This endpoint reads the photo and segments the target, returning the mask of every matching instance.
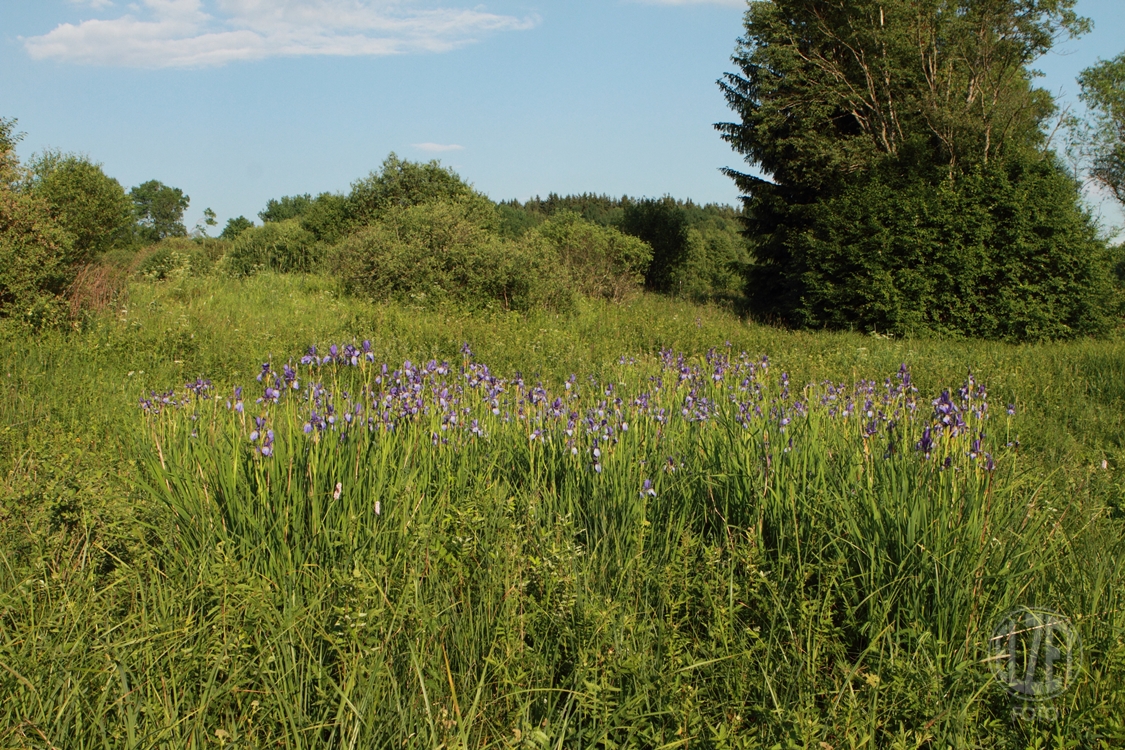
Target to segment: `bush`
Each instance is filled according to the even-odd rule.
[[[770,261],[750,269],[747,293],[758,311],[804,327],[850,328],[899,334],[916,333],[993,338],[1014,341],[1053,339],[1104,333],[1112,323],[1113,293],[1106,250],[1088,216],[1079,208],[1077,183],[1051,160],[1020,156],[933,184],[920,178],[902,178],[889,169],[872,172],[836,197],[800,207],[758,202],[756,222],[772,211],[775,229],[761,255]]]
[[[646,271],[652,259],[652,248],[640,239],[624,234],[615,228],[598,225],[582,219],[576,212],[564,211],[527,233],[526,243],[546,242],[567,268],[573,289],[588,297],[620,302],[638,291],[644,283]]]
[[[73,236],[73,257],[66,259],[67,263],[78,265],[89,263],[112,248],[128,245],[132,242],[133,204],[118,181],[107,176],[99,165],[82,156],[49,151],[33,159],[29,165],[28,191],[46,202],[57,222]]]
[[[224,259],[225,271],[237,277],[249,276],[262,271],[271,271],[279,273],[306,272],[316,271],[320,264],[320,253],[314,236],[302,227],[296,218],[279,222],[269,222],[260,227],[251,227],[240,233],[231,246]]]
[[[293,196],[285,196],[278,200],[270,199],[265,210],[259,212],[259,217],[266,223],[279,223],[288,220],[299,220],[301,227],[312,234],[318,242],[334,244],[349,233],[354,223],[349,199],[342,195],[325,192],[314,198],[308,194]]]
[[[0,317],[21,319],[39,328],[60,322],[63,316],[62,296],[73,279],[76,269],[65,262],[73,253],[73,237],[52,219],[47,203],[32,196],[0,189]]]
[[[733,227],[705,225],[698,229],[693,227],[688,230],[685,256],[680,265],[674,269],[670,280],[676,294],[697,303],[713,302],[726,305],[737,305],[743,300],[744,270],[749,261],[748,245],[738,230]]]
[[[341,243],[336,250],[334,265],[348,292],[383,300],[397,300],[423,305],[453,303],[471,308],[494,308],[523,311],[539,307],[559,311],[569,310],[573,303],[564,267],[545,243],[515,242],[501,238],[495,231],[496,217],[492,207],[475,200],[452,202],[433,202],[388,209],[381,223],[362,229]]]
[[[369,176],[354,183],[347,199],[347,211],[354,226],[365,226],[376,222],[388,211],[394,208],[402,208],[432,202],[464,201],[479,195],[452,170],[444,167],[437,160],[426,163],[420,163],[403,160],[392,152],[377,171],[373,171]]]
[[[211,273],[225,254],[231,243],[218,239],[192,239],[175,237],[166,239],[144,250],[136,256],[130,266],[133,272],[152,281],[169,280],[205,276]]]

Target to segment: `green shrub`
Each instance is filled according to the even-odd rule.
[[[277,223],[294,219],[299,220],[301,227],[312,234],[317,241],[329,244],[334,244],[347,235],[354,225],[349,199],[343,195],[325,192],[314,198],[308,194],[293,196],[285,196],[278,200],[270,199],[265,210],[259,212],[259,217],[266,223]]]
[[[714,227],[708,223],[699,228],[692,227],[688,230],[685,256],[681,264],[672,272],[671,283],[676,294],[698,303],[715,302],[722,304],[737,304],[742,300],[744,283],[743,276],[745,266],[749,263],[749,255],[746,241],[735,227]]]
[[[230,243],[219,239],[207,239],[195,240],[171,236],[141,252],[134,260],[132,265],[138,275],[150,280],[169,280],[205,276],[211,273],[230,247]]]
[[[62,297],[78,269],[66,262],[73,255],[73,237],[52,218],[48,203],[32,196],[0,188],[0,317],[21,319],[38,328],[60,322],[63,315]]]
[[[757,222],[770,211],[777,227],[759,253],[767,262],[750,269],[748,293],[758,312],[809,328],[846,328],[902,334],[915,333],[979,337],[1017,341],[1055,339],[1104,333],[1112,322],[1113,293],[1106,250],[1089,217],[1079,208],[1077,183],[1051,160],[1023,156],[934,183],[880,169],[858,180],[838,197],[798,207],[759,202]]]
[[[1114,277],[1119,285],[1125,286],[1125,244],[1120,244],[1110,248],[1111,269]]]
[[[496,217],[492,206],[476,200],[454,202],[434,202],[388,209],[382,222],[360,230],[336,247],[334,265],[348,292],[380,300],[397,300],[424,305],[450,302],[470,308],[494,308],[523,311],[540,308],[564,311],[573,305],[565,269],[546,243],[515,242],[501,238],[495,231]]]
[[[376,222],[388,211],[396,207],[400,208],[432,202],[464,201],[479,195],[452,170],[441,166],[440,162],[419,163],[401,159],[392,152],[378,170],[372,172],[369,176],[354,183],[347,199],[347,211],[353,226],[365,226]]]
[[[242,232],[232,244],[224,259],[225,271],[238,277],[250,276],[261,271],[271,271],[281,273],[314,271],[319,265],[320,253],[314,236],[302,227],[298,220],[292,219],[280,222],[268,222],[260,227],[251,227]]]
[[[639,290],[644,283],[645,273],[652,258],[652,248],[640,239],[624,234],[615,228],[598,225],[583,219],[576,212],[564,211],[527,233],[524,240],[530,244],[546,242],[567,268],[573,289],[587,297],[621,301]]]
[[[30,161],[27,190],[46,202],[57,222],[73,236],[72,255],[65,262],[78,265],[88,263],[113,248],[127,245],[132,242],[133,204],[118,181],[107,176],[99,165],[80,155],[48,151]]]

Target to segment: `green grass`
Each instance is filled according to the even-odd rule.
[[[723,312],[647,296],[625,306],[588,305],[573,316],[469,315],[372,305],[343,297],[326,278],[265,275],[241,282],[194,278],[131,286],[128,304],[65,333],[0,332],[0,747],[443,747],[966,748],[1115,747],[1125,741],[1124,519],[1125,341],[1093,341],[1018,347],[984,342],[880,339],[846,334],[789,332],[747,324]],[[806,382],[882,382],[907,362],[919,392],[918,419],[902,419],[897,451],[888,454],[886,433],[864,439],[861,423],[814,410],[785,428],[767,418],[742,428],[726,398],[735,384],[699,386],[720,413],[703,424],[638,417],[605,448],[597,473],[586,441],[573,456],[562,424],[544,422],[546,442],[527,439],[538,423],[492,415],[473,391],[465,398],[488,438],[446,431],[434,414],[338,442],[330,431],[314,444],[302,431],[307,412],[296,395],[268,408],[274,455],[262,458],[249,441],[261,363],[297,360],[308,347],[371,340],[376,362],[449,360],[459,379],[464,341],[499,377],[541,381],[553,398],[576,373],[579,405],[597,408],[606,383],[633,398],[662,373],[658,351],[671,348],[702,369],[708,349],[770,356],[771,368],[758,376],[767,415],[787,372],[796,397]],[[1013,719],[1013,701],[983,662],[993,627],[1019,605],[1049,608],[1069,616],[1083,636],[1082,666],[1072,686],[1033,722]],[[940,444],[953,461],[948,471],[912,450],[941,390],[958,388],[970,373],[988,388],[991,418],[982,424],[998,467],[990,472],[966,456],[973,433]],[[145,418],[136,401],[201,377],[212,378],[217,398]],[[335,394],[381,388],[374,369],[325,367],[320,376]],[[247,385],[245,418],[225,409],[234,385]],[[670,382],[654,401],[677,410],[687,392]]]

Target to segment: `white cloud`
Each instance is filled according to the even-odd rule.
[[[463,146],[456,144],[451,144],[447,145],[429,142],[412,144],[414,148],[429,152],[446,152],[463,150]]]
[[[444,7],[420,8],[414,3],[391,0],[213,0],[206,9],[202,0],[142,0],[141,4],[129,4],[129,12],[117,18],[85,20],[77,24],[62,24],[45,35],[24,39],[25,48],[34,59],[54,59],[73,63],[153,68],[218,66],[237,60],[250,60],[278,56],[322,55],[359,56],[446,51],[478,40],[482,35],[492,32],[527,29],[537,24],[537,19],[493,14],[482,10]],[[86,0],[93,9],[103,7],[109,0]]]
[[[113,0],[70,0],[71,3],[78,5],[87,5],[93,9],[98,10],[113,6],[114,4]]]

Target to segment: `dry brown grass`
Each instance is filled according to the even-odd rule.
[[[128,271],[104,264],[90,264],[81,268],[66,293],[70,320],[78,320],[86,313],[99,313],[123,299],[127,292]]]

